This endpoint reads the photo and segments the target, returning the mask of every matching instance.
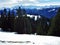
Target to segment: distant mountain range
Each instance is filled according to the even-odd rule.
[[[33,5],[27,6],[26,6],[19,5],[15,6],[11,8],[10,9],[19,9],[17,8],[21,7],[21,9],[25,9],[27,14],[34,15],[40,15],[50,19],[50,18],[54,17],[57,13],[57,12],[60,7],[60,5],[55,5],[43,6],[34,6],[36,5],[32,6]],[[0,10],[5,9],[3,8],[1,9]],[[9,8],[5,8],[8,10]]]
[[[60,5],[52,5],[48,6],[21,6],[22,9],[25,9],[27,14],[34,15],[40,15],[50,19],[50,18],[54,17],[57,13],[57,12],[60,7]]]

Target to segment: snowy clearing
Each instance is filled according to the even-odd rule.
[[[0,32],[0,44],[3,45],[60,45],[60,37],[48,36],[44,36],[40,35],[39,37],[39,35],[35,35],[29,34],[31,35],[27,34],[16,34],[8,32]]]

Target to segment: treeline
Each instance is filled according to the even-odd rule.
[[[28,17],[27,16],[26,12],[23,8],[22,10],[19,6],[18,10],[17,8],[16,11],[17,16],[15,16],[14,11],[13,9],[11,14],[11,12],[10,9],[6,15],[7,10],[5,8],[2,13],[1,11],[0,20],[0,26],[2,29],[2,31],[11,32],[17,32],[19,34],[32,34],[37,33],[39,35],[56,35],[56,36],[60,35],[60,25],[59,27],[60,23],[59,19],[60,17],[60,9],[57,14],[54,18],[50,19],[46,18],[42,16],[41,17],[40,19],[38,16],[37,20],[34,20],[35,17],[32,18]]]

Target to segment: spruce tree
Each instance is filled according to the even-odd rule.
[[[36,23],[35,19],[34,21],[35,17],[31,18],[30,17],[30,21],[32,30],[32,34],[36,33]]]
[[[35,27],[37,27],[36,31],[38,35],[46,35],[47,33],[48,27],[47,23],[47,19],[45,17],[41,17],[41,18],[37,20],[37,26]]]
[[[23,27],[23,23],[22,12],[21,8],[19,6],[19,9],[17,9],[17,14],[18,18],[14,19],[16,20],[15,23],[15,29],[14,29],[17,33],[22,34],[24,29]]]
[[[38,35],[41,35],[43,33],[43,29],[41,23],[42,23],[40,18],[38,21],[37,19],[36,31]]]
[[[1,27],[1,14],[0,16],[0,29]]]
[[[59,36],[60,36],[60,9],[59,9],[56,16],[52,19],[51,24],[51,26],[49,30],[47,35]]]
[[[29,19],[25,13],[24,20],[24,31],[25,33],[30,34],[32,33],[32,29],[31,25],[30,18]]]
[[[12,10],[11,19],[10,18],[11,22],[11,32],[15,32],[14,31],[15,19],[14,10]]]
[[[2,23],[2,30],[5,31],[6,31],[7,28],[6,23],[6,11],[7,13],[6,9],[4,9],[1,17]]]
[[[6,30],[10,32],[11,30],[11,15],[10,10],[9,8],[7,19],[7,27],[9,28]]]
[[[1,9],[1,13],[0,22],[0,28],[2,28],[2,15],[3,13]]]

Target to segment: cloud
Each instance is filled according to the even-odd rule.
[[[18,0],[20,3],[39,3],[39,1],[35,0],[20,0],[22,1]]]
[[[20,5],[24,6],[47,6],[56,5],[60,5],[60,2],[49,2],[47,3],[35,3],[37,4],[31,3],[26,3]]]
[[[17,3],[17,0],[1,0],[3,1],[0,0],[0,8],[7,7],[11,8],[12,7],[16,5],[17,5],[18,1]]]
[[[37,0],[30,0],[30,1],[35,3],[39,3],[39,1]]]
[[[43,6],[56,5],[60,5],[60,2],[49,2],[51,0],[46,0],[44,1],[49,1],[46,3],[47,2],[43,2],[42,1],[43,0],[0,0],[0,8],[5,7],[12,7],[18,5],[29,6],[33,5],[31,6]],[[40,2],[38,1],[40,1],[42,2]]]
[[[0,0],[0,3],[9,2],[12,0]]]

